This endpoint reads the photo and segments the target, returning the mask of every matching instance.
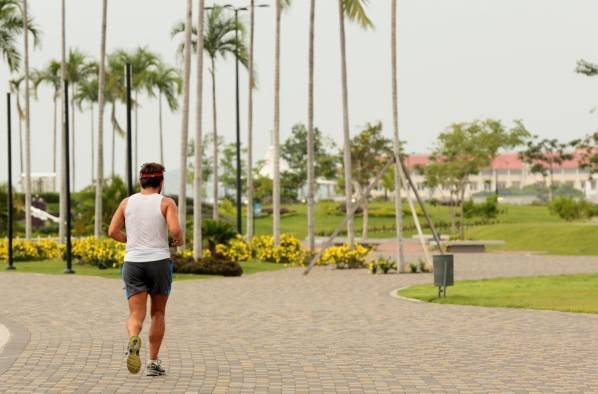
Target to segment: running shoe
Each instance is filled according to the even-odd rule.
[[[139,336],[132,336],[129,340],[128,348],[127,367],[131,374],[136,374],[140,371],[141,365],[141,361],[139,355],[141,347],[141,340]]]

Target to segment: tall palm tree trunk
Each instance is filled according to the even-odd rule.
[[[53,110],[53,125],[52,148],[52,171],[54,174],[54,192],[56,187],[56,172],[57,168],[56,167],[57,159],[56,154],[57,150],[56,146],[57,144],[57,113],[58,99],[56,93],[53,100],[54,107]]]
[[[179,218],[183,231],[183,239],[185,239],[186,227],[186,187],[188,138],[189,118],[190,75],[191,59],[192,11],[192,0],[187,0],[186,5],[185,35],[184,54],[183,95],[183,100],[181,126],[180,164],[181,176],[179,182]]]
[[[159,135],[160,157],[160,163],[164,165],[164,150],[163,146],[164,142],[163,133],[163,129],[162,108],[162,94],[160,90],[159,97]]]
[[[116,117],[115,108],[115,102],[112,102],[111,110],[112,128],[111,154],[111,175],[113,178],[116,174],[115,173],[115,146],[116,134],[116,130],[115,115]]]
[[[396,251],[396,265],[399,272],[404,272],[406,267],[403,243],[402,228],[403,222],[401,189],[402,181],[401,177],[402,171],[400,159],[400,154],[401,148],[400,143],[398,121],[398,103],[397,52],[397,0],[392,0],[391,7],[391,51],[392,85],[393,121],[393,146],[395,158],[395,169],[394,173],[395,193],[395,214],[397,238]]]
[[[64,116],[67,103],[65,99],[64,81],[66,80],[66,33],[65,0],[61,0],[61,5],[61,82],[60,86],[61,102],[61,114],[60,118],[61,130],[61,155],[60,162],[61,166],[60,171],[60,188],[59,215],[60,219],[59,228],[59,236],[60,242],[64,242],[66,231],[66,187],[67,189],[66,170],[66,130],[65,118]]]
[[[253,59],[254,41],[255,9],[255,0],[251,0],[250,5],[250,18],[249,37],[248,60],[248,120],[247,151],[246,180],[247,178],[246,196],[247,200],[246,219],[246,237],[249,242],[253,237],[254,217],[253,206],[253,195],[254,191],[253,186],[252,168],[253,152],[253,93],[254,83],[253,74],[254,70]]]
[[[103,233],[102,227],[103,205],[102,199],[104,176],[104,120],[105,98],[105,92],[106,72],[105,68],[106,48],[107,24],[107,6],[108,0],[102,0],[102,7],[101,36],[98,90],[98,121],[97,144],[97,160],[96,179],[95,212],[94,235],[99,238]],[[112,175],[114,175],[114,135],[113,133],[112,160]]]
[[[281,7],[280,0],[276,0],[275,5],[276,9],[275,38],[275,63],[274,86],[274,118],[273,143],[274,147],[273,164],[273,194],[272,198],[273,214],[273,231],[274,245],[278,247],[280,239],[280,145],[280,69],[280,35]]]
[[[94,107],[92,102],[90,110],[91,110],[90,122],[91,120],[91,183],[95,182],[94,181],[95,167],[95,143],[94,138],[95,140],[94,119]]]
[[[27,0],[23,0],[23,17],[24,25],[23,29],[24,43],[25,94],[25,180],[24,184],[25,198],[25,225],[26,239],[31,239],[32,234],[31,211],[31,139],[30,116],[30,84],[29,61],[29,33],[28,24],[29,20],[27,6],[28,2]]]
[[[309,49],[309,55],[308,66],[309,70],[308,85],[308,109],[307,160],[307,181],[308,185],[307,196],[307,213],[308,239],[309,249],[312,254],[315,252],[315,184],[314,151],[314,59],[315,23],[315,0],[310,0]]]
[[[213,213],[212,217],[214,221],[219,219],[218,196],[219,193],[218,188],[218,169],[219,165],[218,158],[218,143],[217,120],[216,88],[215,67],[215,60],[213,57],[211,60],[212,93],[213,125],[213,195],[214,200],[213,207]]]
[[[348,103],[348,91],[346,55],[345,20],[345,14],[343,0],[338,0],[339,12],[339,24],[340,40],[341,62],[342,95],[343,117],[343,143],[345,188],[346,214],[349,215],[352,210],[352,173],[351,164],[350,141]],[[353,217],[349,217],[347,221],[347,233],[349,245],[354,246],[354,224]]]
[[[24,149],[22,124],[23,122],[20,116],[19,117],[19,148],[20,170],[20,174],[21,184],[22,182],[22,177],[24,173],[25,169],[24,168]]]
[[[194,165],[195,169],[194,176],[194,189],[193,229],[193,257],[197,262],[202,256],[202,201],[202,152],[203,90],[203,58],[204,46],[203,42],[204,20],[204,0],[199,0],[199,7],[197,21],[197,43],[196,54],[197,58],[196,65],[196,105],[194,151]]]

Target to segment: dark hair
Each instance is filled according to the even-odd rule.
[[[140,183],[142,188],[144,189],[149,187],[154,188],[158,187],[163,180],[163,174],[162,174],[165,170],[164,166],[158,163],[144,163],[140,171]],[[144,175],[148,175],[150,174],[154,175],[150,177],[144,177]]]

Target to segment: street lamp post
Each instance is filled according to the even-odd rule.
[[[61,182],[65,182],[66,192],[66,267],[64,271],[65,274],[74,274],[75,272],[72,268],[72,252],[71,229],[72,218],[71,211],[70,164],[69,130],[69,106],[64,104],[64,129],[65,137],[64,156],[66,165],[65,166],[65,178]],[[68,92],[68,81],[64,79],[64,91],[65,103],[69,103]]]
[[[7,156],[8,164],[7,162],[8,176],[7,201],[7,213],[8,237],[7,263],[6,270],[12,270],[16,269],[13,263],[13,251],[12,247],[13,233],[13,217],[12,186],[12,152],[11,119],[11,94],[7,92]]]
[[[126,166],[127,176],[127,183],[128,195],[131,196],[134,190],[133,187],[132,153],[132,123],[131,112],[132,108],[131,89],[132,68],[130,63],[125,64],[126,103],[127,119],[126,128],[126,158],[127,162]]]

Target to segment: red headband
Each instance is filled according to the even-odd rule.
[[[156,172],[152,173],[141,173],[140,176],[141,179],[163,177],[163,172]]]

